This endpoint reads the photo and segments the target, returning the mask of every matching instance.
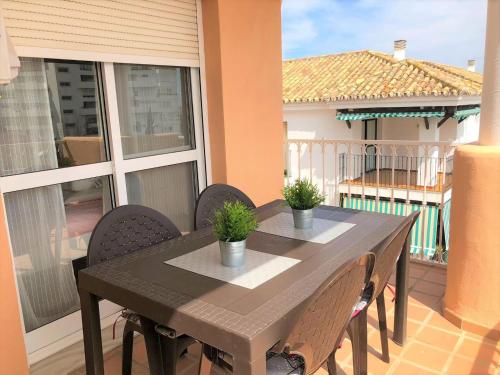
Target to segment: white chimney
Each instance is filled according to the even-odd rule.
[[[405,59],[406,45],[407,41],[405,40],[398,40],[394,41],[394,52],[393,57],[398,61],[404,60]]]
[[[468,59],[468,64],[467,69],[468,71],[475,72],[476,70],[476,60],[472,59],[470,59],[469,61]]]

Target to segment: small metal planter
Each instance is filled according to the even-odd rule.
[[[295,228],[300,229],[311,229],[313,225],[313,209],[302,210],[296,209],[292,209],[294,224]]]
[[[245,240],[234,242],[219,241],[220,250],[221,256],[221,262],[224,266],[233,267],[239,267],[243,265],[245,261],[246,238]]]

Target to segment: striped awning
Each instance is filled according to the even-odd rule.
[[[446,115],[445,111],[405,111],[383,112],[374,112],[342,113],[338,113],[336,117],[338,120],[347,121],[365,120],[369,119],[384,118],[442,118]],[[457,110],[453,116],[453,118],[460,120],[472,115],[480,114],[480,107],[474,107],[476,108],[461,109]]]
[[[355,209],[372,212],[377,212],[387,214],[392,214],[403,216],[408,215],[415,211],[422,211],[414,226],[411,233],[411,254],[419,254],[422,250],[425,257],[429,259],[433,257],[436,251],[437,238],[439,215],[439,208],[436,206],[424,206],[417,204],[407,204],[398,202],[394,202],[394,212],[391,212],[391,202],[387,201],[379,201],[378,209],[375,199],[363,199],[356,197],[344,197],[342,201],[342,207]]]
[[[444,203],[443,210],[443,223],[445,240],[446,246],[445,245],[445,250],[449,250],[450,234],[450,218],[451,200],[448,200],[448,201]]]
[[[474,107],[476,108],[471,108],[467,109],[457,110],[453,116],[455,119],[462,120],[472,115],[476,115],[480,113],[480,107]]]
[[[421,117],[425,117],[429,118],[436,117],[444,117],[444,111],[436,111],[434,112],[374,112],[352,113],[338,113],[336,118],[339,120],[350,120],[350,121],[371,119],[382,118],[398,118]]]

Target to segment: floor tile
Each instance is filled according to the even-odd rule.
[[[430,371],[430,370],[415,366],[414,364],[402,362],[395,366],[395,370],[394,370],[393,374],[398,375],[421,375],[434,374],[438,374],[438,372]]]
[[[441,311],[442,299],[439,297],[420,292],[412,289],[409,293],[409,298],[410,304],[419,305],[431,309],[435,311]]]
[[[434,312],[428,322],[428,325],[442,329],[452,333],[458,334],[462,334],[462,330],[454,325],[441,315],[440,313]]]
[[[375,354],[369,351],[368,356],[368,369],[369,373],[376,375],[377,374],[383,374],[387,373],[391,365],[390,363],[387,363],[381,360],[381,357],[379,353]]]
[[[459,336],[455,334],[443,331],[429,326],[425,326],[422,331],[417,334],[416,339],[421,342],[425,343],[429,345],[438,347],[439,348],[450,352],[454,349],[459,341]]]
[[[440,297],[444,295],[445,290],[445,286],[440,284],[436,284],[435,282],[432,282],[424,280],[420,280],[414,285],[412,290],[433,296]]]
[[[413,304],[409,304],[408,307],[408,318],[417,321],[421,322],[425,320],[429,315],[430,317],[431,311],[428,309],[421,305],[419,306]]]
[[[414,263],[412,263],[410,267],[410,277],[415,278],[422,278],[426,275],[429,270],[427,266],[422,265]]]
[[[368,337],[368,347],[371,352],[379,356],[381,356],[382,351],[381,346],[380,333],[376,332]],[[396,357],[402,352],[403,348],[395,343],[389,335],[389,351],[391,358]]]
[[[477,341],[467,338],[466,337],[458,348],[457,354],[462,355],[475,361],[480,361],[490,363],[500,364],[500,348],[490,344],[481,341]]]
[[[147,356],[145,345],[143,337],[136,337],[134,341],[133,354],[133,359],[140,364],[147,365],[148,361]]]
[[[446,279],[447,275],[445,270],[432,270],[426,274],[423,278],[423,280],[429,281],[437,284],[446,285]]]
[[[452,361],[447,371],[449,374],[458,375],[484,375],[489,374],[493,375],[499,367],[492,364],[475,361],[458,356],[452,357]]]
[[[437,348],[428,346],[417,342],[413,342],[409,344],[407,348],[402,355],[402,359],[410,362],[419,364],[429,369],[436,371],[441,371],[446,363],[449,353],[445,351],[438,350]]]

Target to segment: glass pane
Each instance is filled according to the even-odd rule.
[[[111,207],[109,177],[99,177],[66,183],[8,193],[4,195],[17,278],[26,331],[28,332],[71,313],[79,309],[79,299],[77,293],[71,260],[86,255],[88,241],[95,224]]]
[[[103,140],[103,124],[100,109],[100,96],[97,88],[96,65],[90,62],[46,61],[39,59],[22,58],[19,76],[8,85],[0,86],[0,176],[4,176],[65,167],[99,162],[107,160]]]
[[[115,64],[114,66],[123,154],[125,159],[158,154],[189,150],[194,148],[194,137],[190,88],[189,69],[172,67],[158,66]]]
[[[189,162],[163,167],[133,172],[126,174],[126,179],[128,198],[129,204],[138,204],[150,207],[159,211],[169,218],[178,227],[181,232],[191,232],[194,228],[194,212],[198,189],[197,187],[196,166],[196,162]]]

